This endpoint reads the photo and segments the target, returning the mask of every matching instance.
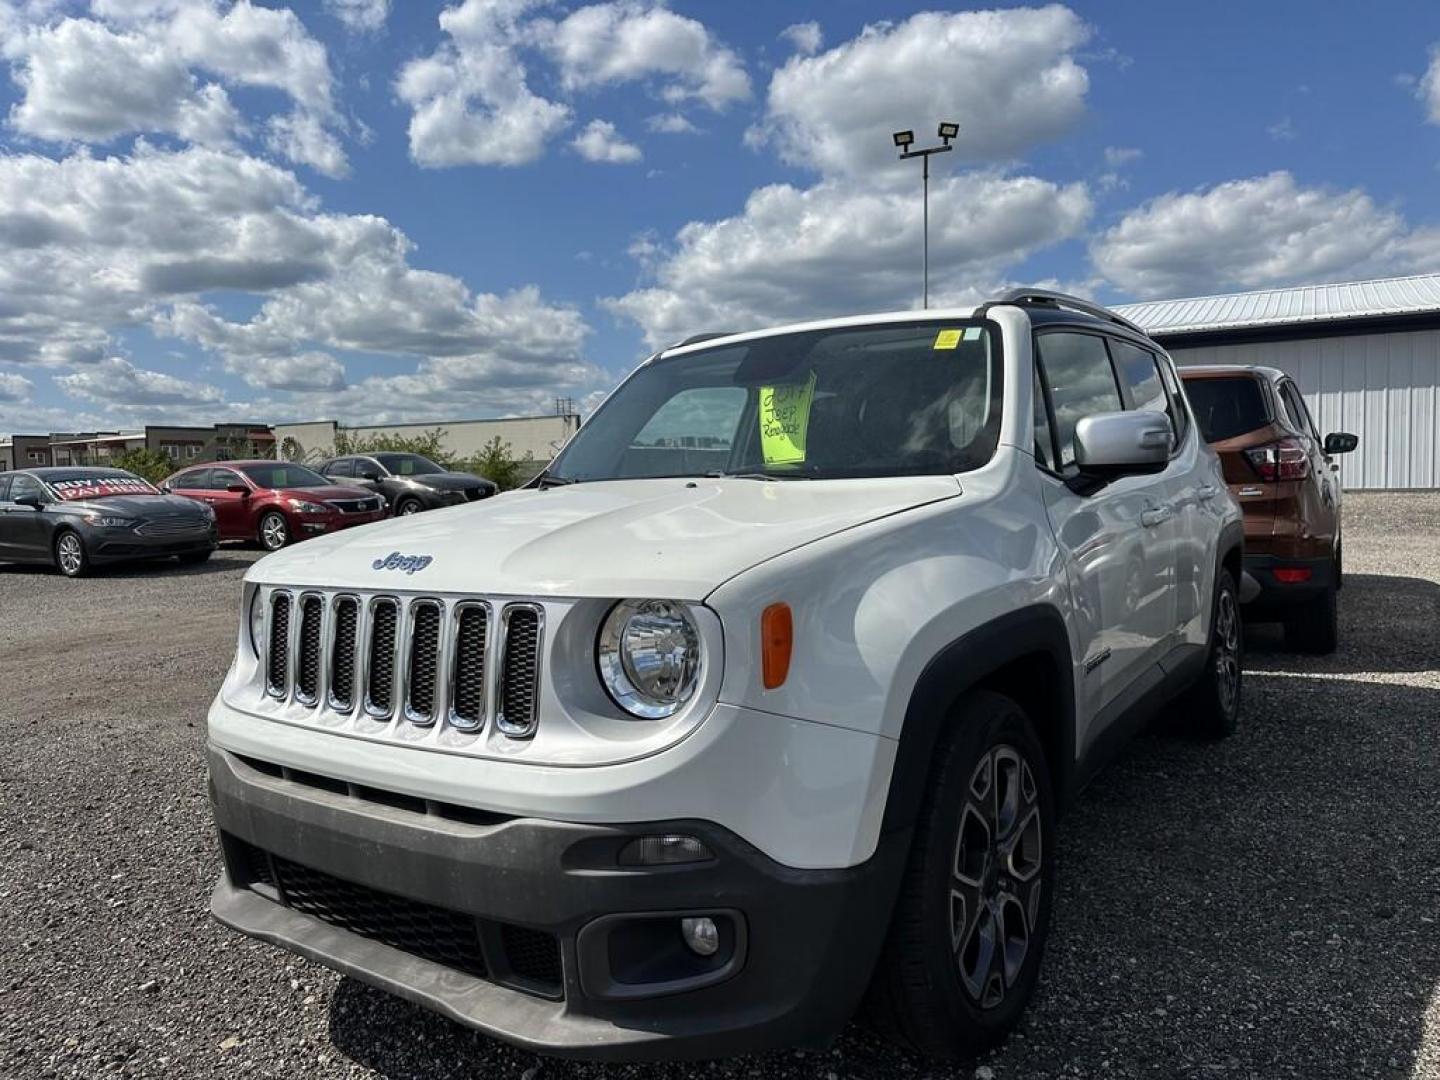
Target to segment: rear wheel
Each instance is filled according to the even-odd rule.
[[[1319,655],[1327,655],[1334,652],[1338,644],[1338,620],[1337,587],[1332,576],[1332,582],[1318,595],[1293,611],[1285,622],[1285,638],[1287,646],[1295,651]]]
[[[972,1058],[998,1043],[1016,1026],[1033,991],[1047,935],[1053,882],[1054,799],[1043,751],[1028,719],[1013,700],[983,691],[964,702],[936,751],[937,768],[918,821],[910,858],[887,941],[872,982],[866,1008],[874,1025],[890,1038],[923,1054],[944,1059]]]
[[[57,567],[63,575],[73,578],[83,577],[90,571],[90,564],[83,540],[77,532],[67,529],[58,533],[54,542],[54,559]]]
[[[1235,732],[1238,722],[1242,686],[1244,649],[1243,626],[1239,612],[1239,601],[1235,580],[1228,570],[1223,570],[1218,573],[1213,603],[1210,639],[1204,669],[1183,700],[1189,729],[1206,738],[1226,738]]]
[[[274,511],[270,511],[263,515],[259,523],[258,536],[260,544],[268,551],[276,551],[282,548],[288,543],[290,538],[288,524],[283,514]]]

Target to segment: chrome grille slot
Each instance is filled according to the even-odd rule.
[[[517,738],[525,738],[534,734],[538,718],[540,666],[540,648],[543,631],[543,610],[534,604],[509,604],[502,612],[502,650],[496,720],[497,728],[506,735]]]
[[[478,730],[485,720],[487,655],[491,611],[486,604],[467,601],[457,606],[454,622],[454,639],[450,715],[450,725],[459,730]]]
[[[291,598],[289,592],[275,591],[270,596],[270,615],[266,654],[266,691],[273,696],[283,698],[289,691],[289,653]]]
[[[330,652],[328,700],[330,707],[340,712],[349,712],[355,704],[356,672],[356,649],[359,626],[359,600],[352,596],[339,596],[334,603],[332,642]]]
[[[370,715],[383,718],[393,715],[395,707],[396,658],[399,623],[399,604],[394,598],[382,597],[373,600],[370,606],[365,709]]]
[[[409,605],[409,619],[406,717],[410,722],[421,725],[430,725],[435,721],[441,632],[442,606],[437,600],[423,599],[414,601]]]
[[[295,698],[301,704],[312,706],[318,703],[321,673],[323,629],[325,602],[319,594],[304,594],[300,601],[299,643],[295,679]]]

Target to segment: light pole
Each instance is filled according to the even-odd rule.
[[[940,145],[914,150],[910,149],[914,142],[914,133],[910,130],[895,132],[892,137],[895,145],[901,151],[899,157],[903,160],[918,157],[922,159],[923,213],[923,293],[922,308],[928,308],[928,193],[929,157],[934,154],[948,152],[953,149],[950,141],[958,136],[959,127],[956,123],[940,122],[937,133],[942,140]]]

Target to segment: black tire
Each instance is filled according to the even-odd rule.
[[[992,692],[976,692],[962,703],[935,751],[935,762],[889,933],[867,996],[866,1011],[872,1024],[888,1038],[919,1053],[946,1061],[973,1058],[999,1043],[1017,1025],[1035,986],[1047,936],[1054,885],[1054,798],[1044,752],[1027,717],[1012,700]],[[975,785],[989,785],[989,817],[980,808],[988,802]],[[1009,943],[1003,950],[992,947],[997,937]],[[995,792],[1006,796],[1001,810]]]
[[[1217,739],[1229,737],[1237,729],[1243,685],[1244,647],[1244,625],[1240,615],[1238,590],[1234,578],[1228,570],[1218,572],[1212,607],[1210,638],[1203,671],[1182,700],[1187,727],[1191,732],[1204,738]]]
[[[425,509],[420,500],[413,497],[406,497],[397,502],[394,512],[395,516],[409,516],[421,512]]]
[[[1335,583],[1335,588],[1337,592],[1344,588],[1343,554],[1343,538],[1337,542],[1333,560],[1333,579]]]
[[[258,522],[257,539],[261,547],[268,551],[278,551],[287,545],[291,538],[288,522],[282,514],[274,510],[264,513]]]
[[[1338,643],[1338,618],[1337,589],[1332,579],[1331,584],[1315,597],[1290,613],[1284,624],[1286,646],[1294,651],[1316,655],[1329,655],[1336,650]]]
[[[213,554],[213,550],[207,550],[203,551],[189,552],[178,556],[179,563],[187,565],[195,565],[202,564],[208,561]]]
[[[65,577],[80,578],[90,574],[91,565],[82,537],[75,531],[67,528],[57,532],[53,542],[52,553],[56,567]]]

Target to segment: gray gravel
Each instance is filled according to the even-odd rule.
[[[961,1070],[932,1070],[851,1029],[830,1051],[664,1068],[604,1068],[542,1061],[210,923],[205,902],[217,870],[201,754],[204,711],[235,647],[239,577],[255,554],[227,549],[200,570],[143,568],[76,583],[30,569],[0,569],[0,1076],[376,1076],[425,1078],[736,1077],[1396,1077],[1440,1079],[1440,610],[1440,495],[1351,495],[1347,504],[1347,586],[1341,597],[1342,650],[1328,659],[1287,655],[1274,627],[1253,627],[1242,733],[1219,747],[1159,734],[1144,735],[1088,791],[1061,827],[1059,897],[1042,984],[1022,1032],[988,1060]]]

